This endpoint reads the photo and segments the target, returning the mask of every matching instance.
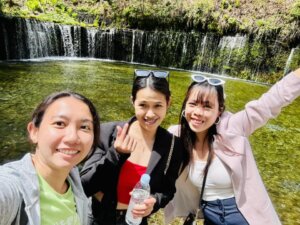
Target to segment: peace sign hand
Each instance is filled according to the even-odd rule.
[[[128,129],[130,124],[126,123],[123,128],[119,126],[117,126],[117,136],[114,143],[114,148],[120,153],[130,153],[134,151],[136,147],[137,143],[137,141],[132,137],[127,134]]]

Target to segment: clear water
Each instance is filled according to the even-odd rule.
[[[126,220],[127,224],[132,225],[138,225],[141,223],[142,219],[142,217],[134,218],[131,212],[133,208],[136,204],[142,204],[146,198],[147,199],[149,196],[149,191],[141,189],[134,189],[134,190],[132,193],[131,197],[126,214]]]
[[[146,66],[104,61],[64,59],[65,60],[20,62],[0,62],[0,154],[0,163],[19,158],[33,148],[28,144],[26,128],[27,123],[30,119],[30,115],[35,106],[47,95],[54,91],[69,89],[80,93],[91,99],[95,104],[100,114],[101,121],[126,120],[133,115],[133,111],[130,99],[134,68],[141,68],[152,69]],[[294,102],[283,110],[279,117],[270,121],[267,125],[255,132],[250,138],[255,157],[262,177],[269,193],[283,223],[287,225],[293,225],[300,224],[300,140],[300,97]],[[262,85],[235,80],[227,80],[225,85],[226,95],[226,109],[233,112],[242,109],[245,103],[258,97],[270,87]],[[187,87],[190,81],[190,72],[182,71],[171,71],[170,82],[172,93],[172,105],[163,124],[164,127],[177,123],[180,107]]]

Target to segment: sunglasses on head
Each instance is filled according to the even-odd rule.
[[[207,81],[210,85],[217,86],[222,85],[226,82],[224,80],[217,78],[209,78],[202,75],[192,75],[192,80],[198,83],[202,83]]]
[[[169,72],[167,71],[158,71],[144,70],[140,70],[136,69],[134,72],[135,77],[147,77],[151,75],[152,75],[157,78],[165,78],[166,80],[167,76],[169,79]]]

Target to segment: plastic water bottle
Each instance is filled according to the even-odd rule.
[[[128,225],[139,225],[141,222],[143,217],[133,218],[132,211],[133,207],[137,204],[142,204],[146,198],[147,199],[150,195],[150,186],[149,184],[150,180],[150,176],[147,174],[143,174],[141,177],[140,181],[136,184],[131,194],[131,197],[126,214],[125,220]]]

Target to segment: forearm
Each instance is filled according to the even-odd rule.
[[[230,132],[241,135],[248,136],[254,132],[257,129],[267,123],[269,119],[275,118],[281,111],[281,109],[289,104],[300,95],[300,68],[284,77],[274,85],[265,93],[258,99],[250,102],[246,104],[245,109],[231,116],[227,127],[230,127]]]

